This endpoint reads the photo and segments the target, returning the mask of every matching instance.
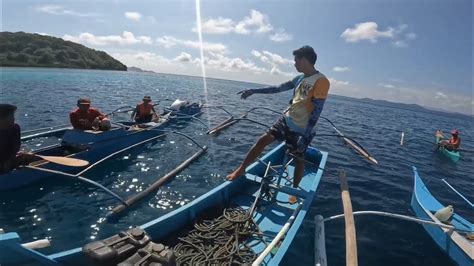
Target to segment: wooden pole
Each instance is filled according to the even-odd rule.
[[[84,177],[77,175],[70,174],[68,173],[50,169],[44,168],[28,165],[24,166],[21,167],[23,167],[39,171],[46,172],[53,174],[60,175],[73,178],[90,184],[97,187],[101,189],[118,200],[123,204],[127,204],[122,198],[113,192],[97,182],[94,181]]]
[[[129,206],[137,202],[159,188],[167,181],[171,178],[175,176],[183,170],[190,164],[199,157],[206,152],[207,148],[205,145],[201,150],[197,152],[173,170],[160,178],[154,183],[142,191],[126,200],[124,204],[118,205],[111,210],[107,215],[107,218],[118,214],[125,210]]]
[[[355,223],[353,215],[352,207],[348,185],[346,173],[342,168],[339,173],[341,192],[341,196],[343,205],[345,222],[345,228],[346,250],[346,266],[358,266],[356,236]]]

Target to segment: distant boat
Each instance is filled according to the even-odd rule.
[[[461,156],[461,155],[459,151],[451,151],[445,148],[440,146],[438,150],[444,155],[450,159],[454,162],[458,162]],[[440,145],[438,144],[441,142],[442,138],[438,133],[436,136],[436,144]]]

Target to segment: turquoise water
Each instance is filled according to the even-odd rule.
[[[353,137],[372,153],[381,166],[370,165],[335,137],[316,137],[312,144],[329,152],[328,169],[343,168],[347,170],[354,210],[376,210],[411,215],[410,202],[413,178],[410,165],[415,165],[432,192],[444,203],[452,205],[473,222],[472,210],[439,180],[443,177],[472,201],[473,166],[473,153],[464,153],[458,164],[453,164],[439,153],[433,153],[433,146],[420,139],[431,140],[436,129],[458,128],[461,132],[465,149],[474,151],[472,118],[450,116],[437,113],[412,111],[357,102],[332,95],[327,101],[323,114],[348,136]],[[114,224],[104,221],[105,213],[117,202],[93,187],[59,177],[46,180],[26,188],[0,193],[0,226],[6,231],[17,231],[25,242],[48,237],[54,244],[45,251],[49,253],[80,246],[94,239],[104,238],[119,230],[144,223],[177,208],[222,183],[226,174],[238,165],[258,137],[265,131],[264,127],[242,122],[227,129],[216,138],[205,135],[206,128],[202,124],[184,122],[175,124],[171,127],[192,136],[202,144],[209,147],[208,153],[159,190],[155,195],[140,203]],[[176,98],[207,102],[214,105],[225,105],[228,110],[237,115],[254,106],[263,106],[278,110],[285,109],[292,92],[269,95],[255,95],[243,102],[234,92],[258,85],[233,81],[208,79],[206,92],[201,78],[173,75],[103,71],[2,68],[1,73],[1,101],[18,105],[17,120],[24,130],[68,123],[68,114],[74,107],[78,97],[89,96],[95,106],[107,113],[123,105],[135,105],[145,93],[155,99]],[[386,218],[374,217],[361,217],[356,219],[360,265],[451,265],[449,258],[441,252],[420,225]],[[123,197],[130,196],[170,170],[198,150],[188,140],[179,136],[169,136],[155,145],[133,150],[104,164],[86,175],[104,185]],[[285,259],[287,265],[296,260],[305,265],[313,265],[314,234],[311,222],[316,214],[327,216],[342,213],[338,179],[326,174],[323,178],[311,211]],[[327,250],[330,265],[344,265],[344,224],[341,220],[326,224]],[[215,125],[226,118],[226,114],[217,110],[211,110],[199,118],[210,126]],[[270,125],[278,118],[270,113],[261,113],[249,117]],[[334,133],[329,124],[320,120],[317,133],[322,135]],[[24,149],[33,149],[55,140],[43,140],[25,145]],[[408,141],[404,147],[399,147],[400,131],[405,131]]]

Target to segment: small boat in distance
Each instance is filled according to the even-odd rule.
[[[454,162],[456,163],[456,162],[460,160],[461,155],[459,151],[451,151],[447,149],[444,147],[440,146],[440,142],[442,141],[443,137],[442,133],[438,133],[437,131],[435,141],[436,143],[439,147],[438,151],[439,151],[444,155]]]

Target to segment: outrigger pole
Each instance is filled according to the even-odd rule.
[[[160,134],[160,135],[152,137],[148,139],[127,147],[123,149],[113,153],[92,164],[80,172],[76,174],[71,174],[59,171],[43,168],[36,166],[21,166],[24,167],[29,168],[33,170],[42,171],[64,176],[76,178],[81,181],[88,183],[95,186],[99,188],[120,201],[123,205],[127,203],[120,197],[99,183],[89,179],[82,176],[83,174],[97,165],[110,158],[118,154],[137,146],[144,144],[148,142],[167,135],[168,134]]]
[[[238,118],[234,118],[230,112],[226,111],[223,107],[219,106],[219,108],[223,110],[231,116],[225,120],[215,127],[209,130],[207,134],[213,135],[217,134],[224,129],[231,126],[239,121],[244,120],[264,126],[269,128],[269,126],[254,120],[248,119],[247,116],[252,111],[259,109],[270,111],[279,114],[283,113],[264,107],[255,107],[250,109],[244,113]],[[355,151],[361,155],[367,160],[372,163],[378,165],[378,161],[364,148],[358,142],[351,138],[345,136],[342,132],[338,130],[332,122],[326,117],[321,116],[319,117],[323,119],[330,123],[333,128],[336,132],[338,137],[343,138],[346,143],[352,147]],[[329,136],[328,134],[324,136]]]
[[[156,180],[155,182],[145,189],[129,198],[121,204],[116,206],[107,214],[107,218],[115,218],[119,214],[124,211],[130,206],[134,204],[158,189],[166,182],[171,178],[175,176],[182,171],[194,161],[204,154],[207,150],[207,146],[202,146],[193,139],[185,134],[179,132],[173,131],[166,131],[157,129],[157,131],[169,133],[174,133],[185,137],[190,140],[198,146],[200,150],[184,161],[174,169],[168,173],[161,177]]]
[[[55,174],[70,177],[75,178],[79,180],[93,185],[103,190],[110,195],[117,199],[124,204],[126,204],[126,203],[122,198],[99,183],[79,175],[75,175],[59,171],[43,168],[28,165],[23,167],[27,168]]]

